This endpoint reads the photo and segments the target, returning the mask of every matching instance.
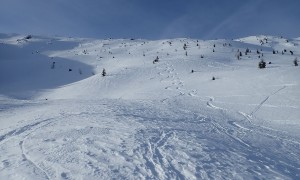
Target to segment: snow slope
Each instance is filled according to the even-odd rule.
[[[232,40],[215,40],[207,41],[191,39],[173,39],[152,41],[140,39],[109,39],[105,40],[74,38],[33,36],[27,39],[22,35],[0,33],[0,179],[185,179],[300,179],[300,104],[299,67],[293,66],[293,60],[300,55],[299,39],[287,39],[269,36],[255,36]],[[267,63],[267,68],[258,70],[258,63],[262,57]],[[108,76],[101,76],[104,67]],[[238,52],[242,52],[242,56],[237,60]],[[153,62],[156,57],[160,57],[158,62]],[[251,52],[245,55],[247,47]],[[186,44],[186,50],[182,47]]]

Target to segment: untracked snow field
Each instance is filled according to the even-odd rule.
[[[11,34],[0,34],[0,179],[165,179],[300,179],[300,67],[294,65],[294,59],[300,60],[300,38],[288,39],[270,36],[254,36],[232,40],[224,40],[171,39],[154,41],[139,39],[108,39],[104,40],[77,38],[30,36]],[[266,68],[260,70],[257,65],[262,58],[266,63]],[[106,76],[102,76],[103,67],[106,71]]]

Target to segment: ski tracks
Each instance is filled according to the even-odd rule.
[[[176,178],[185,179],[185,177],[177,167],[176,168],[172,161],[177,157],[172,157],[170,153],[168,152],[171,146],[170,142],[174,140],[176,133],[171,131],[168,132],[156,130],[151,130],[151,132],[143,130],[141,130],[138,138],[142,134],[143,139],[140,139],[140,141],[147,141],[143,143],[142,142],[140,147],[135,150],[135,152],[140,154],[141,157],[145,160],[145,164],[148,172],[148,178],[163,179],[172,179]],[[150,133],[152,137],[147,137]]]
[[[286,88],[286,86],[284,86],[274,92],[270,95],[265,98],[249,115],[245,113],[241,112],[236,113],[243,116],[248,121],[239,120],[238,116],[232,120],[217,121],[213,120],[211,122],[218,131],[231,138],[243,147],[241,152],[243,152],[249,156],[252,161],[258,163],[261,167],[261,169],[264,169],[272,174],[282,178],[284,177],[299,178],[300,174],[299,161],[298,157],[300,153],[298,150],[300,144],[297,140],[283,132],[279,131],[269,128],[261,126],[256,125],[252,122],[253,120],[253,114],[258,111],[261,107],[269,98],[282,90]],[[230,115],[231,110],[226,109],[213,105],[214,98],[210,98],[207,102],[207,106],[214,109],[219,111],[226,116]],[[275,149],[273,150],[266,150],[269,148],[262,142],[270,144],[270,147],[280,146],[280,150]],[[256,170],[252,173],[261,171],[259,174],[261,175],[262,170]],[[259,140],[255,138],[258,134]],[[294,153],[287,153],[291,151]]]
[[[186,95],[193,97],[193,96],[197,96],[197,90],[193,89],[194,90],[190,90],[186,88],[185,87],[185,83],[184,81],[178,72],[176,72],[176,70],[173,65],[168,62],[164,62],[166,63],[163,63],[159,66],[155,67],[160,71],[158,73],[161,78],[160,77],[160,82],[163,83],[167,84],[164,89],[167,90],[176,92],[178,94],[174,97],[180,96],[178,97]],[[167,99],[164,99],[160,102],[164,102],[170,98],[165,98]]]
[[[266,97],[267,98],[263,99],[264,100],[260,102],[258,106],[255,107],[249,115],[251,117],[258,111],[269,98],[274,95],[281,91],[287,87],[285,84],[284,86],[280,88]]]
[[[54,118],[48,118],[50,119],[40,120],[34,123],[26,125],[10,131],[5,134],[0,136],[0,147],[3,146],[7,146],[7,143],[14,142],[17,140],[15,139],[19,140],[19,146],[21,153],[21,160],[16,160],[22,162],[23,160],[23,163],[27,163],[27,167],[35,169],[32,171],[39,177],[43,177],[43,179],[50,179],[47,173],[37,164],[32,160],[30,158],[26,153],[26,149],[24,148],[24,144],[28,136],[38,130],[50,124],[51,122]],[[6,161],[15,161],[13,160],[3,160]],[[12,166],[12,164],[9,165]]]

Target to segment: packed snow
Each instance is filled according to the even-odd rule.
[[[291,39],[269,36],[254,36],[232,40],[202,40],[182,38],[150,41],[142,39],[107,39],[103,40],[80,38],[29,36],[13,34],[0,34],[0,179],[300,179],[300,68],[294,64],[295,59],[300,57],[299,38]],[[257,64],[263,59],[266,63],[266,68],[260,69]],[[102,75],[103,69],[107,70],[106,75]]]

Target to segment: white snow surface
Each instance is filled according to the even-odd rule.
[[[27,40],[24,35],[8,34],[0,34],[0,179],[300,179],[300,67],[293,64],[293,60],[300,57],[299,39],[285,39],[281,37],[265,36],[255,36],[232,40],[221,40],[171,39],[154,41],[139,39],[109,39],[103,40],[93,39],[33,36]],[[258,63],[263,58],[267,63],[266,69],[258,69]],[[102,68],[106,69],[107,75],[102,77]],[[242,56],[237,60],[238,51],[242,52]],[[245,56],[246,48],[251,51]],[[152,62],[159,56],[158,62]],[[186,50],[182,49],[186,43]]]

